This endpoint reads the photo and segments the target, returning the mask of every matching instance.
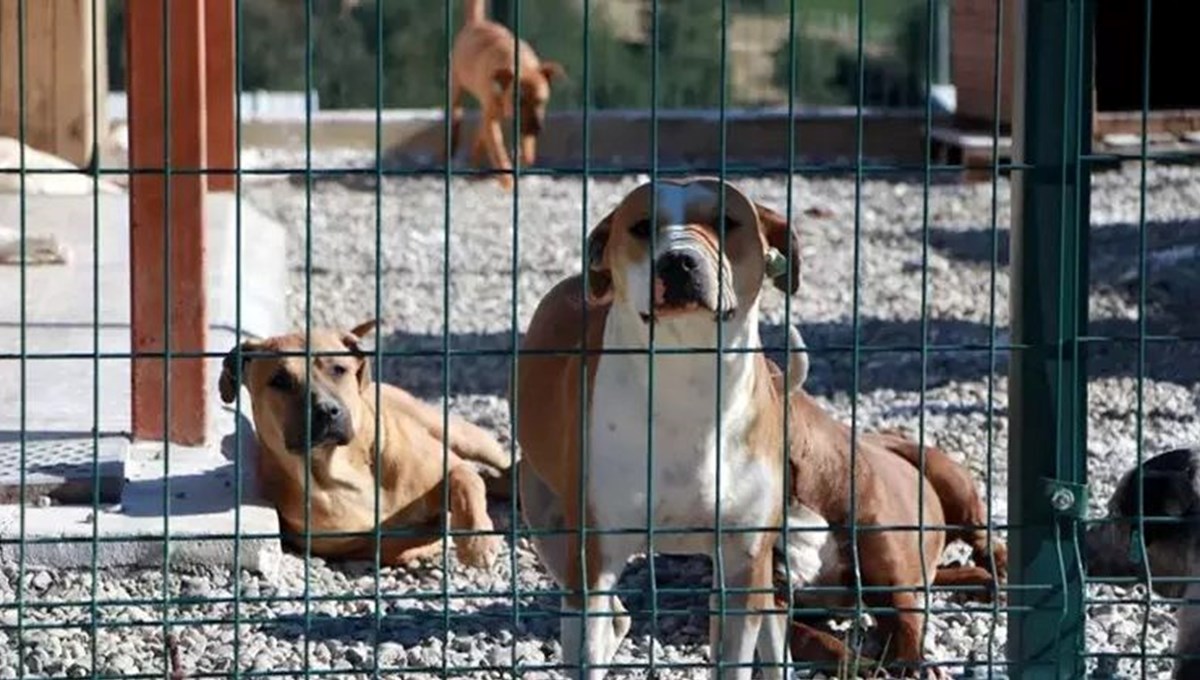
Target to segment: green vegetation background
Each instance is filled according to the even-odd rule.
[[[306,3],[311,6],[311,84],[319,93],[321,109],[376,107],[376,65],[382,53],[382,104],[384,108],[438,108],[444,104],[448,42],[444,0],[365,0],[354,6],[338,0],[241,0],[242,77],[244,90],[305,90]],[[553,108],[578,109],[588,94],[593,108],[647,108],[652,100],[650,47],[620,42],[593,8],[590,35],[590,94],[582,90],[584,55],[582,0],[521,0],[521,36],[531,42],[543,58],[562,62],[571,80],[554,90]],[[663,108],[712,107],[720,104],[722,3],[718,0],[659,0],[659,52],[658,105]],[[796,91],[799,104],[854,105],[857,94],[858,57],[856,43],[858,0],[795,0],[798,31],[796,46]],[[926,0],[863,0],[867,53],[864,58],[865,105],[912,104],[920,101],[925,77]],[[110,88],[124,90],[124,0],[109,0]],[[727,0],[726,16],[752,12],[787,23],[791,0]],[[785,94],[788,87],[788,44],[786,39],[773,56],[774,84]],[[497,18],[510,26],[513,0],[492,0]],[[451,40],[461,21],[461,0],[451,0]],[[782,101],[741,101],[732,96],[728,105],[786,104]],[[382,31],[378,25],[377,2],[382,2]]]

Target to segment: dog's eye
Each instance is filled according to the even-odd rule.
[[[650,233],[650,219],[643,219],[633,224],[629,230],[630,234],[639,239],[645,239],[649,237]]]
[[[270,387],[280,390],[288,390],[291,388],[292,384],[291,376],[285,371],[280,370],[276,372],[272,377],[269,383]]]
[[[741,226],[741,223],[734,219],[730,217],[726,216],[723,221],[724,229],[726,233],[732,232]]]
[[[330,368],[330,372],[333,377],[338,378],[342,378],[348,373],[348,369],[344,366],[339,364],[335,364]]]

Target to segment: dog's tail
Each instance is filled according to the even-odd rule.
[[[464,25],[469,25],[482,22],[486,20],[486,0],[465,0],[465,10]]]
[[[924,449],[924,475],[933,488],[943,507],[946,524],[958,527],[947,532],[947,540],[961,540],[970,546],[974,563],[991,571],[994,562],[994,575],[1001,580],[1007,578],[1007,547],[998,537],[992,537],[990,553],[987,526],[986,509],[973,479],[965,468],[957,463],[939,448],[927,445]],[[865,435],[906,460],[916,468],[921,464],[921,446],[897,430],[886,430]]]

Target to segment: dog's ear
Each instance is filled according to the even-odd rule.
[[[350,334],[361,339],[367,334],[377,329],[378,323],[378,319],[371,319],[355,326],[350,330]]]
[[[341,339],[342,344],[358,359],[359,365],[356,375],[360,389],[366,389],[371,383],[371,368],[368,354],[361,346],[361,336],[370,330],[374,326],[375,320],[363,323],[343,335]]]
[[[788,222],[785,216],[768,207],[755,203],[760,229],[767,244],[789,260],[790,282],[786,271],[774,277],[773,282],[778,289],[788,295],[794,295],[798,289],[800,270],[800,244],[797,232]]]
[[[558,62],[550,61],[543,61],[540,67],[541,72],[544,78],[548,81],[553,81],[565,78],[566,74],[565,70]]]
[[[263,346],[259,341],[245,341],[231,350],[223,360],[222,372],[219,379],[219,393],[223,402],[227,404],[234,402],[241,384],[238,380],[237,372],[238,366],[238,357],[239,347],[242,353],[261,350]],[[251,357],[242,356],[242,381],[245,377],[245,365]]]
[[[501,66],[494,70],[492,78],[498,92],[502,92],[506,91],[512,83],[515,77],[512,66]]]
[[[587,241],[588,279],[588,286],[587,295],[589,304],[602,305],[611,301],[613,292],[612,287],[611,268],[608,260],[607,247],[611,231],[611,226],[614,212],[605,217],[593,230],[589,235]]]

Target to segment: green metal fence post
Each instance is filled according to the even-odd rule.
[[[1011,287],[1013,357],[1010,366],[1010,477],[1009,488],[1012,601],[1008,650],[1013,678],[1082,678],[1084,640],[1083,582],[1074,534],[1086,505],[1086,373],[1079,338],[1086,330],[1087,298],[1087,241],[1089,178],[1081,156],[1091,139],[1091,16],[1085,0],[1025,0],[1015,52],[1018,80],[1014,94],[1014,160],[1030,167],[1014,174]]]

